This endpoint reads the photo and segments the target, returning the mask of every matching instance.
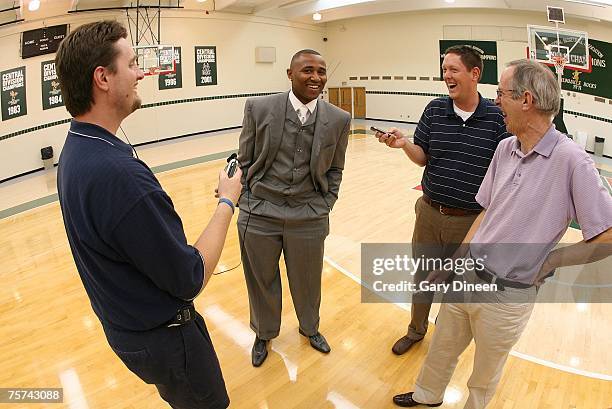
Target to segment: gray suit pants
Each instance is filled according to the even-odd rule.
[[[329,232],[328,215],[318,216],[308,204],[298,207],[280,206],[264,201],[260,205],[266,207],[250,214],[241,207],[238,219],[238,230],[241,249],[241,255],[248,292],[250,309],[250,325],[260,339],[268,340],[278,336],[280,330],[282,303],[282,291],[279,264],[281,250],[285,260],[289,286],[300,328],[308,336],[317,334],[319,324],[319,310],[321,299],[321,278],[324,250],[324,241]]]

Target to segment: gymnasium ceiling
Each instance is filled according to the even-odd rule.
[[[180,6],[185,9],[215,12],[222,12],[280,18],[303,23],[321,23],[369,15],[402,12],[448,9],[493,9],[509,12],[532,11],[544,13],[547,5],[565,8],[566,18],[577,18],[591,21],[612,23],[612,0],[437,0],[209,0],[201,1],[195,0],[139,0],[140,5],[156,5],[161,1],[162,6]],[[70,11],[117,7],[135,6],[138,0],[0,0],[0,24],[22,19],[29,21],[65,14]],[[40,8],[36,11],[28,11],[28,4],[33,1],[40,1]],[[318,22],[313,21],[312,14],[319,12],[323,18]]]

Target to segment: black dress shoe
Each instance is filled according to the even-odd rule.
[[[423,340],[421,339],[412,339],[407,336],[402,337],[396,341],[392,348],[392,352],[397,355],[401,355],[408,351],[413,345]]]
[[[299,333],[302,335],[309,338],[310,343],[313,348],[323,353],[328,353],[332,350],[323,335],[319,332],[311,336],[307,336],[300,328]]]
[[[429,407],[436,407],[441,406],[443,402],[438,403],[434,404],[427,404],[418,402],[413,399],[412,396],[414,392],[407,392],[409,393],[395,395],[393,398],[393,402],[397,405],[403,407],[413,407],[421,405]]]
[[[268,340],[263,340],[257,337],[256,336],[252,351],[252,365],[255,367],[260,367],[267,357],[268,353],[267,348]]]

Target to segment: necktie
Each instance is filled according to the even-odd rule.
[[[309,116],[309,111],[304,105],[296,110],[296,112],[302,124],[304,124],[307,120]]]

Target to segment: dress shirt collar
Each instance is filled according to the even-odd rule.
[[[310,115],[312,115],[316,109],[318,98],[316,98],[306,104],[303,104],[295,95],[292,90],[289,93],[289,100],[296,111],[300,108],[304,106],[307,108],[310,113]]]
[[[546,157],[550,157],[554,148],[559,140],[558,135],[561,132],[558,132],[553,124],[551,124],[547,131],[543,136],[533,148],[532,151],[542,156]],[[514,143],[512,153],[522,157],[526,156],[526,154],[523,154],[521,150],[521,146],[520,142],[517,137]]]

